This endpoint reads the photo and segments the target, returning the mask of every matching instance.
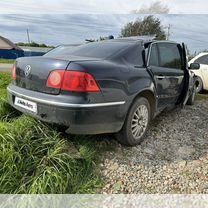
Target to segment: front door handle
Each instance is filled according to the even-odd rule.
[[[156,79],[161,80],[165,79],[166,77],[162,75],[159,75],[155,77]]]

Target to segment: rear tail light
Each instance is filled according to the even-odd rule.
[[[59,89],[61,88],[64,74],[65,71],[61,70],[56,70],[51,72],[47,81],[47,87],[52,88]]]
[[[12,79],[15,80],[16,80],[16,65],[14,64],[12,68]]]
[[[66,71],[64,77],[62,88],[62,90],[72,91],[81,92],[99,92],[100,90],[94,78],[90,74],[83,72],[70,71]]]
[[[93,76],[85,72],[70,71],[56,70],[50,73],[47,83],[47,87],[65,90],[65,91],[80,92],[99,92],[100,90]]]

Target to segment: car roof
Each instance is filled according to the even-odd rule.
[[[81,44],[61,44],[57,46],[69,46],[73,47],[83,45]]]
[[[155,40],[156,36],[133,36],[131,37],[127,37],[108,40],[108,41],[115,42],[133,43],[142,43],[145,47],[145,48],[149,46],[149,44],[153,43],[154,42],[159,42],[178,44],[177,42],[166,40]]]
[[[115,42],[145,42],[143,43],[149,42],[153,42],[155,38],[155,36],[134,36],[130,37],[125,37],[113,39],[108,40],[110,41]]]

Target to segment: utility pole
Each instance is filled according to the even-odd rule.
[[[170,36],[170,32],[171,26],[170,24],[166,27],[167,29],[167,33],[166,40],[169,40]]]
[[[30,39],[29,34],[29,30],[27,28],[27,34],[28,42],[30,45]]]

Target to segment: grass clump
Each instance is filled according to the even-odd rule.
[[[11,74],[9,73],[0,73],[0,99],[2,98],[6,99],[7,95],[7,91],[6,88],[9,84],[11,81]]]
[[[0,121],[4,121],[6,122],[11,120],[21,115],[21,113],[16,110],[10,105],[9,104],[6,99],[1,99],[0,97]]]
[[[11,77],[10,73],[0,73],[0,121],[8,121],[13,118],[14,118],[20,115],[21,114],[8,104],[7,97],[7,91],[6,89],[8,85],[9,85],[11,81]]]
[[[22,116],[10,123],[0,123],[0,193],[28,193],[32,194],[63,193],[92,193],[96,191],[95,188],[99,187],[101,184],[100,180],[95,171],[95,164],[94,160],[96,153],[93,149],[93,153],[87,151],[91,150],[82,145],[76,149],[74,145],[61,136],[54,128],[26,116]]]
[[[7,85],[11,82],[11,74],[9,73],[0,73],[0,88],[6,90]]]
[[[57,126],[49,125],[24,115],[22,115],[8,104],[6,97],[6,87],[11,81],[10,74],[6,73],[0,73],[0,194],[43,194],[88,193],[95,193],[96,191],[102,184],[98,173],[96,167],[98,155],[96,146],[94,142],[82,138],[69,140],[69,136],[61,134]]]
[[[0,63],[7,64],[13,64],[15,61],[16,60],[4,59],[0,59]]]

